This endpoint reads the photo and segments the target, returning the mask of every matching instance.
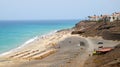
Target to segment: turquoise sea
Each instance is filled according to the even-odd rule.
[[[48,33],[52,32],[56,30],[59,30],[64,29],[71,28],[78,22],[80,21],[78,20],[47,20],[45,21],[0,21],[0,53],[6,52],[10,50],[18,47],[23,44],[27,41],[37,36],[40,36],[46,34],[50,34]]]

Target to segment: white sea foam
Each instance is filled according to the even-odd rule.
[[[24,47],[25,46],[29,45],[29,43],[31,43],[40,38],[40,39],[45,38],[52,35],[58,31],[56,30],[55,30],[51,32],[50,33],[39,36],[33,37],[35,38],[30,39],[20,46],[7,52],[5,52],[1,54],[0,55],[1,56],[3,56],[9,54],[18,50],[19,49]]]
[[[55,30],[47,34],[42,35],[38,38],[45,38],[50,36],[57,32],[57,30]]]
[[[20,46],[7,52],[5,52],[1,54],[0,55],[1,56],[3,56],[12,52],[16,51],[21,48],[25,46],[34,41],[39,37],[37,36],[35,37],[31,39],[30,39]]]

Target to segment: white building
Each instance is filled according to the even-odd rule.
[[[107,15],[95,16],[97,15],[92,16],[88,16],[89,20],[92,21],[96,21],[103,20],[104,22],[104,20],[112,22],[118,20],[120,20],[120,12],[117,13],[118,12],[116,12],[111,15],[109,15],[105,14]]]
[[[98,21],[99,20],[99,16],[88,16],[89,20],[92,21]]]
[[[115,20],[120,20],[120,13],[115,13],[117,12],[113,13],[110,17],[110,22],[117,21]]]
[[[112,15],[108,18],[110,18],[110,22],[111,22],[115,21],[115,17]]]

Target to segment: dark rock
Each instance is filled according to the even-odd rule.
[[[72,31],[71,35],[72,34],[81,34],[85,32],[83,31]]]
[[[109,40],[120,40],[120,33],[116,32],[104,31],[102,35],[103,38]]]
[[[93,22],[83,21],[78,23],[77,23],[74,28],[74,31],[70,34],[80,34],[87,37],[88,36],[92,37],[96,36],[100,36],[104,38],[105,39],[116,40],[120,40],[120,34],[115,32],[120,32],[120,21],[115,22],[117,21],[113,22],[105,22],[107,23],[101,22]],[[111,31],[109,32],[104,32],[106,31]]]
[[[109,29],[114,27],[116,26],[107,25],[106,26],[98,27],[97,30]]]

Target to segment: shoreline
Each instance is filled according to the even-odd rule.
[[[73,58],[74,60],[71,61],[75,61],[69,65],[68,63],[65,63],[65,65],[68,65],[68,66],[73,65],[74,66],[74,64],[77,62],[77,63],[79,62],[82,61],[81,66],[83,66],[87,58],[89,57],[89,54],[91,54],[92,55],[92,52],[94,50],[94,48],[97,48],[98,46],[96,46],[97,42],[101,41],[106,42],[105,45],[108,44],[112,43],[112,41],[107,42],[107,41],[99,37],[83,37],[79,35],[71,35],[71,31],[70,30],[60,30],[60,31],[56,31],[54,34],[49,35],[41,39],[39,36],[37,39],[34,40],[33,42],[30,43],[17,50],[18,50],[10,53],[3,56],[0,56],[0,59],[1,59],[0,65],[1,67],[5,67],[7,63],[8,65],[13,65],[14,66],[14,65],[18,65],[18,67],[19,67],[19,65],[23,65],[24,66],[24,63],[27,63],[30,64],[30,62],[35,62],[38,61],[42,63],[41,61],[47,60],[47,61],[50,60],[51,61],[51,59],[50,58],[52,58],[55,59],[57,61],[56,59],[59,59],[57,58],[55,59],[54,57],[56,57],[58,55],[58,58],[60,54],[62,55],[63,54],[64,55],[64,50],[67,50],[68,52],[66,54],[68,54],[68,56],[67,57],[66,56],[62,56],[65,57],[69,59],[69,57],[73,56],[74,57],[74,54],[76,55],[76,57],[78,57],[78,59]],[[86,43],[87,46],[84,46],[85,50],[84,50],[83,51],[81,50],[81,47],[78,47],[79,45],[78,44],[79,44],[79,41],[83,41],[84,43]],[[70,44],[73,44],[71,47],[69,46],[70,41],[72,42],[73,41],[73,43]],[[65,60],[66,62],[69,62],[67,59],[63,59],[63,60]],[[71,51],[71,50],[74,51],[75,50],[76,51],[71,53],[71,52],[68,51]],[[61,61],[58,61],[59,62],[63,63],[62,60]],[[12,66],[7,66],[7,67],[12,67]],[[61,53],[59,54],[59,52],[62,52],[62,54]],[[54,63],[55,61],[50,63]],[[87,51],[84,53],[84,51]],[[16,61],[19,63],[16,63]],[[31,66],[31,67],[34,67],[34,66]],[[73,45],[74,47],[72,47]],[[75,54],[76,52],[77,54]],[[66,39],[66,38],[68,38]],[[76,39],[76,38],[78,38]],[[67,39],[69,39],[67,40]],[[66,49],[66,48],[68,48]],[[69,55],[70,54],[70,56]],[[45,58],[45,57],[47,57]],[[70,62],[72,62],[70,61]],[[53,65],[55,65],[53,64]],[[50,66],[48,65],[48,66]],[[113,42],[114,43],[114,42]],[[68,44],[68,45],[67,45]],[[76,48],[77,47],[77,48]],[[73,49],[74,48],[74,49]],[[80,50],[79,49],[80,49]],[[79,50],[79,51],[78,50]],[[80,53],[79,53],[80,52]],[[82,53],[81,52],[82,52]],[[77,56],[78,55],[78,56]],[[86,58],[85,58],[86,57]],[[62,59],[62,58],[61,58]],[[82,58],[82,59],[81,59]],[[56,62],[57,63],[57,62]],[[79,65],[79,64],[78,64]],[[59,65],[58,65],[59,66]]]
[[[48,38],[54,37],[54,35],[57,35],[55,34],[60,33],[68,30],[69,29],[64,29],[62,30],[55,30],[47,34],[41,35],[42,36],[37,36],[33,38],[30,39],[23,44],[16,48],[10,50],[6,52],[1,53],[0,56],[1,57],[11,54],[20,50],[30,45],[30,44],[35,42],[41,40],[42,43],[42,40],[46,40]]]
[[[8,54],[13,52],[22,48],[25,48],[23,47],[29,45],[29,43],[33,42],[38,39],[43,39],[43,38],[51,35],[56,33],[57,32],[59,31],[57,30],[55,30],[51,32],[50,33],[38,36],[36,36],[28,40],[19,46],[8,51],[1,53],[0,52],[0,57]]]
[[[0,56],[0,57],[8,54],[13,52],[22,48],[25,48],[23,47],[34,41],[38,38],[37,36],[35,37],[31,39],[30,39],[23,44],[17,47],[10,50],[6,52],[1,53]]]

